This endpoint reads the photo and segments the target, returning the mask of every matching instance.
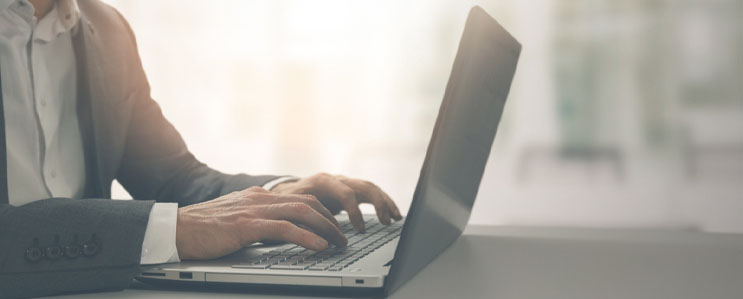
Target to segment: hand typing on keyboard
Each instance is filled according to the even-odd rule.
[[[277,194],[258,187],[248,189],[228,194],[213,200],[183,207],[178,209],[176,233],[176,245],[180,259],[203,259],[216,258],[233,252],[245,246],[264,240],[273,240],[290,242],[314,250],[323,250],[331,244],[337,246],[345,246],[347,241],[333,215],[316,199],[311,195]]]
[[[364,232],[365,228],[363,217],[358,205],[362,203],[368,203],[374,205],[378,218],[383,225],[390,225],[391,219],[401,220],[402,216],[399,210],[389,196],[375,184],[367,181],[340,176],[336,176],[322,173],[292,182],[285,182],[274,187],[271,191],[286,194],[310,194],[316,197],[331,213],[336,214],[342,210],[346,211],[353,226],[358,232]]]
[[[250,244],[261,241],[284,241],[296,244],[311,250],[320,251],[332,246],[343,247],[347,245],[348,241],[333,215],[345,210],[348,214],[350,221],[347,228],[353,227],[360,234],[367,230],[358,205],[362,203],[374,204],[379,221],[374,224],[383,227],[392,223],[391,219],[399,220],[403,218],[398,209],[386,193],[370,182],[325,174],[318,174],[300,180],[278,184],[270,191],[257,187],[231,193],[212,200],[184,207],[178,209],[176,232],[176,245],[180,259],[209,259],[224,256]]]
[[[364,233],[356,233],[349,222],[341,223],[341,228],[348,238],[348,243],[346,247],[330,247],[321,251],[314,251],[293,245],[286,245],[253,257],[242,263],[233,265],[234,268],[259,269],[286,270],[333,271],[339,271],[349,266],[399,236],[402,228],[402,222],[396,222],[389,226],[385,226],[374,220],[367,220],[366,224],[368,231]]]

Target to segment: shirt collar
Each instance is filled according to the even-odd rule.
[[[80,11],[76,0],[56,0],[53,7],[47,14],[47,15],[38,20],[34,30],[34,39],[48,42],[68,31],[74,32],[77,24],[80,18]],[[11,4],[14,1],[24,1],[22,0],[10,0]],[[0,0],[1,1],[9,1],[7,0]]]
[[[64,26],[66,30],[72,30],[76,25],[80,18],[80,11],[78,5],[77,0],[57,0],[56,5],[60,22]]]
[[[77,0],[56,0],[54,5],[56,8],[59,20],[62,26],[67,30],[72,30],[75,26],[80,18],[80,12]],[[26,2],[25,0],[0,0],[0,12],[4,11],[8,9],[12,3],[21,1]],[[29,6],[31,4],[25,3]]]

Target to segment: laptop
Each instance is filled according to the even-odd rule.
[[[310,288],[315,287],[358,291],[371,290],[385,295],[390,294],[403,285],[448,247],[460,236],[469,218],[514,75],[521,48],[519,43],[480,7],[474,7],[469,15],[422,168],[409,212],[405,218],[388,226],[382,225],[374,215],[365,215],[367,233],[356,233],[344,213],[337,217],[349,241],[345,248],[331,248],[316,252],[292,244],[274,245],[252,245],[223,258],[205,261],[184,261],[179,263],[145,266],[137,279],[146,283],[169,282],[186,282],[222,285],[226,283],[251,285]]]

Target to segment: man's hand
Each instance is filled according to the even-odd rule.
[[[312,195],[286,194],[271,193],[257,186],[248,189],[231,193],[209,201],[180,208],[177,215],[176,245],[180,259],[207,259],[220,257],[233,252],[247,245],[263,240],[291,242],[312,250],[324,250],[329,243],[339,246],[345,246],[347,241],[330,211]],[[302,225],[306,229],[296,225]]]
[[[315,196],[326,207],[335,215],[342,210],[346,210],[350,220],[356,230],[360,232],[365,232],[364,222],[358,205],[361,203],[368,203],[373,204],[381,223],[386,224],[391,224],[391,219],[401,220],[402,217],[399,210],[387,194],[371,182],[355,179],[348,178],[343,176],[337,176],[321,173],[300,180],[295,182],[288,182],[277,185],[271,191],[277,192],[283,194],[310,194]]]

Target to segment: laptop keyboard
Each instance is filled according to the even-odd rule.
[[[258,256],[252,257],[245,262],[231,266],[234,268],[259,269],[325,271],[339,271],[351,265],[400,235],[403,221],[395,222],[388,226],[382,224],[375,218],[366,221],[366,233],[356,233],[349,221],[340,221],[341,229],[348,239],[348,245],[343,248],[331,246],[322,251],[312,251],[296,245],[291,244],[269,251]]]

